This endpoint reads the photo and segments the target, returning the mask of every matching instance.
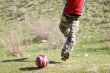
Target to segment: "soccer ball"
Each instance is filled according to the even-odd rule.
[[[49,62],[47,56],[43,55],[38,55],[36,58],[36,66],[37,64],[38,68],[42,68],[47,67],[47,66]]]

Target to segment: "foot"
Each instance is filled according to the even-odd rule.
[[[61,52],[61,60],[66,61],[68,59],[69,59],[71,48],[72,48],[71,45],[70,45],[66,43],[64,46],[64,47]]]
[[[66,51],[63,53],[63,57],[62,55],[61,60],[66,61],[69,57],[69,53],[70,52]]]

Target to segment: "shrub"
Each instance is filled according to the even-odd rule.
[[[18,34],[17,30],[11,30],[10,33],[10,35],[4,37],[0,37],[0,42],[3,44],[4,48],[8,49],[8,53],[7,51],[8,54],[7,55],[15,56],[19,56],[19,57],[23,55],[24,49],[21,38],[20,37]]]
[[[60,32],[58,27],[58,23],[52,22],[52,20],[51,19],[41,18],[39,19],[35,21],[34,21],[28,25],[28,29],[30,34],[30,36],[34,36],[33,40],[34,38],[34,42],[36,40],[37,41],[41,40],[39,41],[46,40],[48,41],[44,43],[48,43],[47,44],[48,47],[53,49],[54,47],[54,49],[58,48],[62,48],[61,47],[63,43],[63,36]]]

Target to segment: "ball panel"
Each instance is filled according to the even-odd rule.
[[[36,64],[39,68],[43,68],[47,66],[49,62],[48,63],[48,59],[47,56],[42,55],[38,55],[40,56],[37,56],[36,60]]]
[[[37,57],[36,60],[36,65],[39,67],[41,67],[41,61],[39,57]]]

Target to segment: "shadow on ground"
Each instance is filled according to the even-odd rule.
[[[18,69],[24,71],[29,71],[42,69],[43,68],[33,67],[26,67]]]
[[[62,62],[50,61],[49,60],[49,64],[58,64]]]
[[[27,58],[20,58],[18,59],[7,60],[4,60],[0,61],[1,62],[29,62],[25,60],[29,59]]]
[[[20,68],[19,70],[26,71],[30,71],[42,69],[44,68],[32,67],[23,67],[25,68]],[[49,64],[58,64],[62,62],[50,61],[49,60]]]

